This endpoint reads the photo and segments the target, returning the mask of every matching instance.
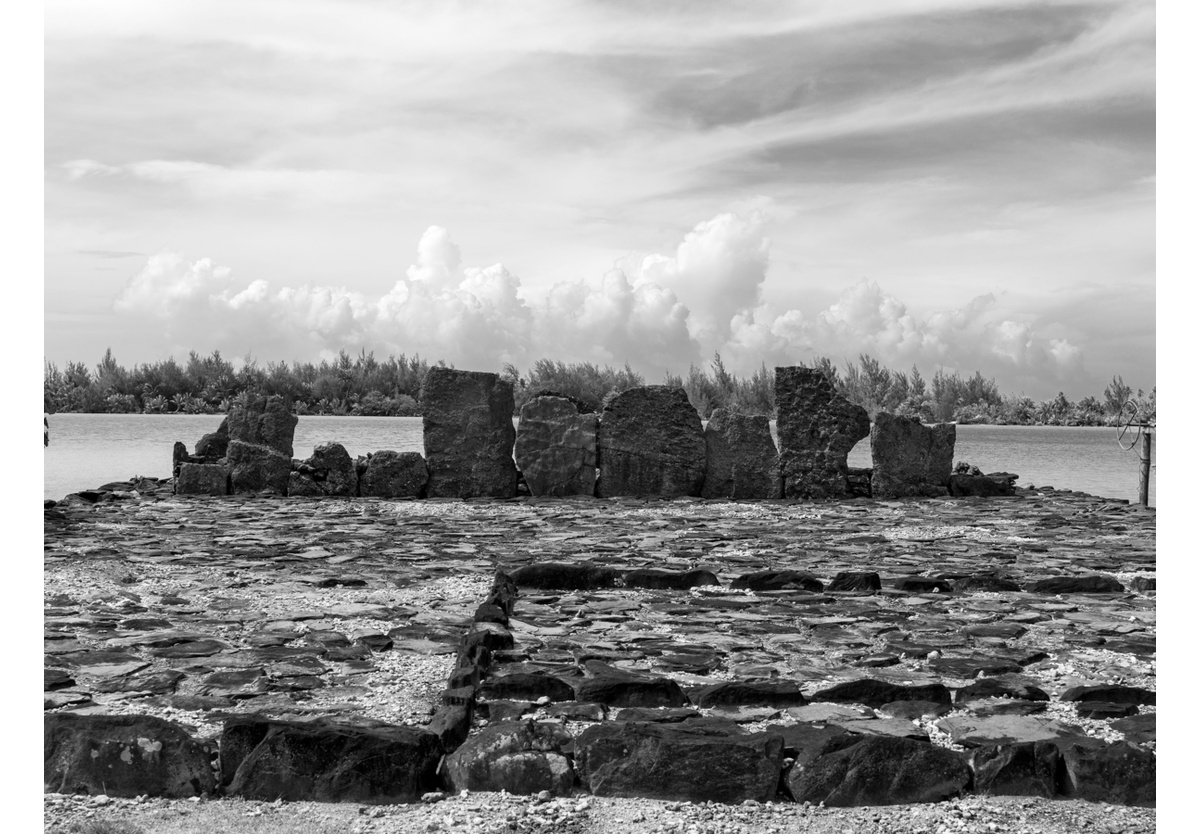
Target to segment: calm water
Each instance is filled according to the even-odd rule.
[[[44,498],[59,499],[69,493],[139,476],[169,477],[173,443],[179,439],[192,451],[201,436],[217,429],[223,415],[134,415],[60,414],[51,416],[51,445],[45,449]],[[1136,452],[1121,451],[1112,428],[1031,427],[1021,426],[958,426],[955,461],[967,461],[986,472],[1005,471],[1019,474],[1018,485],[1048,486],[1137,501],[1138,461]],[[423,452],[421,418],[301,416],[295,432],[294,456],[305,459],[316,445],[333,440],[342,443],[353,458],[382,449]],[[869,441],[863,440],[848,458],[851,466],[870,467]],[[1150,503],[1155,504],[1155,470],[1151,470]]]

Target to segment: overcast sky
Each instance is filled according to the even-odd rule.
[[[738,373],[828,356],[840,365],[864,352],[897,369],[981,371],[1008,393],[1098,395],[1114,374],[1145,390],[1155,385],[1155,4],[1108,0],[1067,3],[879,0],[875,2],[388,2],[313,0],[46,2],[45,6],[45,359],[96,363],[108,346],[125,366],[216,349],[229,358],[311,360],[345,351],[421,355],[475,370],[526,369],[539,357],[633,366],[654,383],[718,353]]]

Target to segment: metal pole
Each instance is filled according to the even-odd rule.
[[[1143,506],[1148,506],[1149,488],[1151,465],[1151,435],[1148,430],[1143,433],[1143,440],[1140,457],[1139,503]]]

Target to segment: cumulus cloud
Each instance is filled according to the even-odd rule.
[[[114,305],[117,312],[162,331],[172,350],[218,348],[233,356],[250,352],[263,359],[293,359],[345,349],[422,355],[461,367],[497,370],[508,361],[523,369],[539,358],[621,365],[628,362],[655,382],[668,370],[682,373],[692,363],[704,365],[719,351],[730,369],[748,374],[758,367],[806,362],[822,354],[840,363],[867,352],[892,368],[979,370],[990,376],[1041,374],[1060,378],[1081,369],[1082,350],[1060,334],[1042,335],[1035,321],[1007,313],[994,295],[979,296],[961,308],[919,313],[865,278],[847,289],[826,309],[807,315],[798,309],[776,310],[762,292],[770,258],[765,216],[755,211],[745,215],[723,214],[693,227],[671,255],[645,254],[628,270],[614,269],[598,278],[560,281],[537,299],[528,299],[518,277],[501,264],[464,267],[462,252],[445,228],[431,226],[418,241],[414,260],[388,292],[375,299],[334,286],[274,286],[262,277],[240,282],[230,270],[204,258],[190,262],[174,252],[154,255],[129,282]]]

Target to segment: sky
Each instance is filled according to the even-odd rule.
[[[840,366],[866,353],[897,370],[981,372],[1005,392],[1040,398],[1099,396],[1114,374],[1147,391],[1156,385],[1156,14],[1152,1],[978,2],[974,0],[759,2],[253,0],[148,2],[49,0],[44,5],[44,359],[96,363],[108,347],[124,366],[216,350],[234,361],[312,361],[339,353],[413,354],[472,370],[528,369],[539,358],[634,367],[651,383],[720,357],[736,374],[828,356]]]

